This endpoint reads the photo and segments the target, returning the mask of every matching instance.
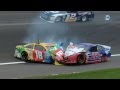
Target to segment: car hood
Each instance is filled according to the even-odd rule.
[[[82,52],[85,52],[85,49],[83,48],[79,48],[75,47],[77,48],[70,48],[66,50],[64,55],[66,56],[64,57],[67,57],[74,54]]]
[[[66,13],[59,13],[51,15],[55,17],[58,16],[62,16],[68,14]]]
[[[111,49],[111,47],[106,45],[100,45],[103,46],[106,50],[110,51]]]

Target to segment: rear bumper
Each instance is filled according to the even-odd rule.
[[[93,19],[94,17],[94,13],[90,14],[92,15],[88,15],[88,19],[89,18]]]

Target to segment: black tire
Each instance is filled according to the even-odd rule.
[[[59,16],[57,18],[56,16],[55,22],[62,22],[63,18],[64,17]]]
[[[83,52],[83,54],[80,54],[77,59],[77,64],[85,64],[86,60],[86,56]]]
[[[27,52],[22,52],[21,55],[21,59],[25,61],[29,60],[28,59],[28,55]]]
[[[85,15],[81,17],[81,21],[84,22],[88,21],[88,19],[87,15]]]

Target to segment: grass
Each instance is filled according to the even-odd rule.
[[[120,68],[116,68],[112,69],[107,69],[101,70],[91,71],[79,73],[75,73],[65,74],[54,75],[40,76],[36,76],[25,78],[28,79],[120,79]]]

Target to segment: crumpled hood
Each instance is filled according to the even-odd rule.
[[[72,55],[76,53],[85,52],[85,49],[83,48],[78,48],[77,46],[73,46],[69,45],[66,50],[65,53],[65,57]]]
[[[111,47],[106,45],[100,45],[103,46],[105,49],[106,50],[110,51],[111,49]]]

